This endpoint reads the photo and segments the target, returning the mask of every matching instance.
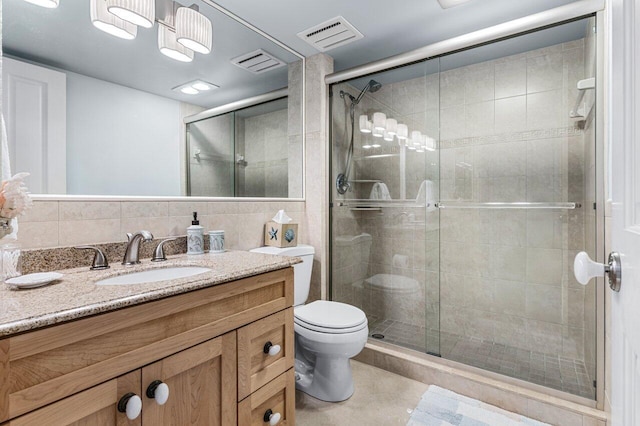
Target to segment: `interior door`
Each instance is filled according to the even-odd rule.
[[[614,426],[640,425],[640,173],[640,75],[636,64],[640,57],[640,41],[636,29],[640,22],[640,0],[614,0],[609,3],[610,56],[609,97],[611,108],[609,112],[609,139],[611,146],[611,163],[612,233],[612,250],[620,253],[622,264],[622,280],[620,292],[611,294],[612,338],[611,361],[612,369],[612,388],[611,392],[612,422]]]
[[[3,109],[7,126],[10,157],[13,173],[26,171],[31,174],[27,181],[27,185],[32,193],[66,194],[66,75],[60,72],[4,57],[2,62],[3,96]]]

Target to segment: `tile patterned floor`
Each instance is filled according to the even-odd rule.
[[[444,358],[545,386],[591,399],[595,398],[595,389],[588,375],[583,361],[516,348],[488,341],[460,336],[447,333],[439,333],[435,330],[428,330],[423,327],[406,324],[395,321],[370,318],[370,336],[377,334],[384,335],[383,341],[422,352],[438,353]]]
[[[355,391],[352,397],[345,401],[337,403],[331,403],[318,400],[300,391],[296,391],[296,424],[304,426],[382,425],[406,425],[412,411],[416,406],[429,385],[412,380],[395,374],[357,361],[351,360]]]

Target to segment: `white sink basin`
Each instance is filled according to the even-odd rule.
[[[212,271],[210,268],[187,266],[179,266],[177,267],[154,269],[126,274],[116,276],[104,279],[95,283],[98,285],[133,285],[184,278]]]

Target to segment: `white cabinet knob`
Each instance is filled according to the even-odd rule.
[[[601,276],[607,275],[611,289],[617,292],[620,290],[621,280],[621,265],[619,253],[611,252],[608,259],[608,265],[592,261],[586,252],[579,252],[574,259],[574,273],[576,280],[581,284],[586,286],[591,279]]]
[[[279,413],[273,413],[271,409],[268,409],[265,413],[263,417],[263,421],[266,423],[268,422],[270,426],[274,426],[278,424],[280,422],[281,418],[281,414]]]
[[[141,398],[137,395],[133,393],[128,393],[122,397],[118,403],[118,411],[126,414],[126,415],[129,420],[133,420],[137,418],[140,414],[142,410],[142,402]]]
[[[155,399],[156,403],[159,405],[164,405],[167,401],[169,397],[169,388],[167,384],[159,380],[154,380],[148,387],[146,391],[146,396],[151,399]]]
[[[281,345],[273,345],[269,340],[264,346],[263,351],[264,353],[269,355],[270,356],[275,356],[280,353],[281,349]]]

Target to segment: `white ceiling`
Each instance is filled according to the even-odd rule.
[[[335,61],[335,70],[338,71],[397,54],[476,30],[570,3],[575,0],[476,0],[448,9],[442,9],[436,0],[305,0],[280,0],[276,1],[254,0],[216,0],[216,2],[305,56],[309,56],[319,52],[295,36],[299,32],[339,15],[343,16],[364,35],[363,39],[327,52]]]
[[[139,28],[136,40],[122,40],[98,30],[90,23],[89,0],[61,0],[58,8],[48,9],[30,4],[23,0],[2,0],[2,45],[5,54],[52,67],[70,71],[166,97],[183,101],[206,107],[213,107],[286,87],[288,74],[286,66],[257,75],[231,64],[230,59],[257,49],[262,49],[288,63],[300,59],[262,36],[199,0],[188,0],[181,3],[198,3],[201,12],[211,19],[214,29],[213,51],[208,55],[196,54],[193,63],[184,63],[173,60],[161,54],[157,47],[157,24],[151,29]],[[171,90],[175,87],[200,78],[221,87],[200,95],[190,96]]]
[[[186,65],[160,55],[156,46],[156,29],[139,28],[136,40],[124,41],[100,32],[90,24],[88,0],[61,0],[58,9],[45,9],[20,0],[0,0],[3,4],[3,49],[11,55],[176,99],[208,107],[220,105],[284,87],[287,83],[286,67],[257,76],[233,66],[229,60],[242,54],[261,48],[287,62],[298,60],[294,55],[206,4],[212,0],[186,0],[181,3],[196,3],[214,24],[214,49],[211,55],[196,54],[195,61]],[[468,3],[445,10],[441,8],[436,0],[401,0],[394,2],[386,0],[280,0],[276,1],[254,0],[216,0],[217,3],[305,56],[310,56],[319,52],[296,37],[297,33],[341,14],[364,35],[363,39],[326,52],[335,59],[335,71],[341,70],[408,51],[435,42],[565,4],[573,0],[472,0]],[[175,92],[170,89],[195,78],[208,81],[222,87],[208,94],[192,97]],[[561,34],[552,37],[551,44],[581,37],[585,28],[574,24]]]

